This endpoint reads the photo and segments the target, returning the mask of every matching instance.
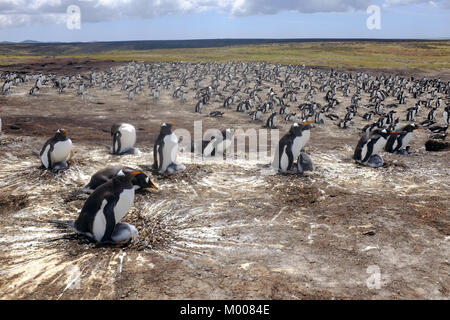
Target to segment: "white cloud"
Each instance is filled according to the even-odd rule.
[[[66,10],[69,5],[78,5],[81,9],[83,22],[94,22],[111,21],[121,19],[152,18],[177,13],[186,14],[214,10],[236,16],[245,16],[275,14],[281,11],[291,11],[304,13],[327,12],[344,12],[360,10],[364,11],[374,0],[0,0],[0,28],[8,28],[28,25],[66,23]],[[395,6],[422,3],[430,3],[430,0],[384,0],[384,6]],[[450,0],[433,0],[434,4],[442,8],[450,8]]]

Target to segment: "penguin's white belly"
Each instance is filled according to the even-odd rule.
[[[103,237],[104,234],[106,229],[106,218],[104,213],[104,209],[107,204],[107,200],[103,200],[102,204],[99,210],[96,214],[94,220],[92,231],[92,235],[93,235],[96,241],[100,242]]]
[[[175,134],[171,133],[173,134],[168,135],[164,138],[163,157],[162,162],[162,166],[160,172],[163,173],[166,171],[168,166],[176,161],[177,154],[178,150],[178,139]]]
[[[303,136],[299,136],[294,139],[292,147],[293,158],[296,159],[297,159],[300,154],[301,150],[305,144],[305,139],[307,139]]]
[[[281,156],[280,162],[280,166],[281,172],[286,173],[288,169],[289,161],[286,151],[287,148],[286,145]]]
[[[120,222],[122,218],[126,215],[133,205],[134,203],[135,188],[130,188],[132,189],[124,189],[122,193],[121,193],[118,201],[114,209],[115,220],[116,224]]]
[[[72,151],[72,143],[70,139],[68,139],[65,141],[57,142],[54,146],[53,152],[51,154],[52,163],[56,163],[69,160],[71,149]]]
[[[121,150],[118,152],[126,151],[132,148],[133,148],[134,145],[136,141],[136,132],[134,126],[128,125],[122,125],[119,130],[121,133],[121,139],[120,137],[121,145]]]
[[[372,155],[376,155],[377,154],[383,149],[385,145],[387,140],[381,137],[380,137],[374,145]]]
[[[412,139],[413,138],[413,134],[412,132],[408,132],[403,139],[402,143],[402,147],[405,148],[406,148]]]

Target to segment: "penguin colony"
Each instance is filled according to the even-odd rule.
[[[94,72],[84,75],[58,77],[53,74],[26,74],[6,73],[0,75],[3,82],[1,95],[14,94],[14,88],[22,84],[32,84],[29,95],[38,98],[43,87],[52,88],[61,94],[73,89],[83,99],[91,88],[107,90],[119,85],[127,100],[134,100],[137,96],[146,95],[158,102],[162,91],[169,92],[174,101],[192,104],[192,112],[212,118],[222,118],[235,111],[249,122],[261,123],[261,127],[271,130],[280,127],[289,128],[281,138],[276,149],[271,166],[282,175],[291,172],[301,174],[314,169],[312,158],[306,153],[305,148],[315,127],[331,125],[343,130],[355,127],[354,118],[359,117],[367,123],[355,140],[354,161],[362,166],[379,167],[385,165],[380,153],[385,152],[407,155],[411,152],[410,143],[416,130],[427,129],[432,140],[445,140],[450,120],[450,83],[435,79],[419,79],[388,75],[373,76],[366,73],[349,73],[332,71],[322,71],[295,65],[282,66],[265,63],[133,63],[101,73]],[[81,192],[90,194],[75,221],[51,221],[56,224],[71,228],[95,241],[103,243],[121,243],[130,241],[137,236],[138,230],[132,225],[121,222],[133,205],[135,190],[157,188],[143,171],[124,166],[114,166],[99,170]],[[156,174],[172,174],[183,171],[187,168],[176,161],[179,140],[172,130],[176,123],[163,123],[153,149],[154,163],[149,169]],[[39,156],[43,168],[55,171],[67,169],[72,155],[72,143],[69,130],[61,128],[43,146]],[[131,123],[116,123],[111,126],[112,153],[118,155],[135,154],[136,130]],[[203,156],[213,156],[224,153],[232,146],[234,129],[226,128],[219,135],[200,142]],[[337,92],[351,99],[351,105],[344,106],[336,97]],[[398,105],[411,105],[403,115],[397,112]],[[369,96],[369,104],[361,103],[363,94]],[[194,101],[187,101],[191,91],[194,97]],[[387,103],[388,98],[394,99],[397,103]],[[418,117],[425,119],[418,124]],[[337,116],[344,111],[346,116]]]

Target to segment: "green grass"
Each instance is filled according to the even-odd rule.
[[[63,54],[54,54],[51,58],[67,57],[104,60],[127,61],[131,60],[153,62],[170,61],[198,62],[215,61],[219,62],[232,61],[264,61],[272,63],[289,64],[305,64],[309,66],[340,67],[347,67],[381,69],[396,69],[443,70],[450,70],[450,41],[398,42],[399,43],[387,42],[357,41],[353,42],[314,42],[234,46],[214,48],[164,49],[142,50],[115,50],[102,52],[96,53],[79,53],[79,48],[75,45],[57,49]],[[7,49],[0,47],[0,65],[16,63],[25,63],[32,58],[41,58],[45,56],[42,51],[38,56],[34,56],[30,46],[22,45]]]

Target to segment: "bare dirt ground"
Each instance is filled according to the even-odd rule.
[[[151,177],[161,190],[136,195],[135,206],[124,220],[136,225],[140,234],[132,244],[122,248],[98,246],[65,230],[58,229],[47,223],[48,219],[75,219],[84,202],[76,192],[88,182],[91,174],[109,164],[121,163],[137,167],[153,163],[152,148],[162,122],[173,121],[192,132],[193,122],[203,120],[203,128],[261,128],[261,123],[251,122],[248,116],[229,110],[221,120],[205,117],[208,112],[219,109],[219,102],[208,105],[203,115],[194,114],[194,92],[190,91],[186,105],[173,100],[170,91],[162,91],[160,102],[153,102],[146,92],[131,102],[118,88],[108,90],[88,89],[83,99],[72,90],[60,95],[50,87],[43,88],[35,98],[27,95],[30,84],[13,88],[13,94],[0,98],[4,136],[0,146],[0,299],[430,299],[450,299],[450,182],[449,152],[430,153],[425,151],[426,132],[417,132],[412,142],[413,155],[405,156],[382,153],[387,166],[377,169],[358,166],[351,159],[358,137],[358,129],[366,123],[358,116],[352,129],[342,130],[329,120],[313,128],[307,150],[315,164],[315,170],[305,177],[269,174],[265,166],[271,160],[270,156],[255,160],[236,159],[226,162],[192,159],[190,152],[180,154],[179,159],[188,169],[179,175]],[[75,150],[70,169],[58,175],[39,170],[39,160],[32,152],[39,152],[42,145],[60,127],[68,128]],[[137,127],[139,155],[112,156],[107,148],[110,143],[109,128],[115,121],[130,122]],[[370,266],[376,266],[381,274],[381,287],[377,289],[367,287]],[[412,105],[410,100],[405,107],[400,105],[397,116],[404,120],[404,110]],[[291,126],[280,118],[281,135]],[[346,106],[351,103],[339,93],[337,97]],[[366,95],[361,104],[368,104]],[[418,119],[427,116],[424,110]],[[346,111],[341,107],[339,116]]]

